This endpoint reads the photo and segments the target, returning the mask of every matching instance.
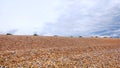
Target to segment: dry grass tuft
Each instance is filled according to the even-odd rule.
[[[56,37],[52,37],[28,36],[0,36],[0,66],[4,66],[12,68],[120,68],[120,39],[102,38],[74,38]]]

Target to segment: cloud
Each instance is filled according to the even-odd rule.
[[[120,34],[119,30],[120,30],[120,1],[118,0],[64,0],[67,1],[63,3],[65,8],[65,9],[62,10],[64,11],[61,15],[57,20],[57,22],[51,23],[52,22],[47,23],[44,29],[44,33],[47,34],[47,33],[50,34],[64,35],[66,36],[73,35],[77,36],[78,35],[88,36],[95,35],[104,35],[115,36],[119,36]]]
[[[48,22],[54,22],[57,17],[58,17],[60,12],[59,11],[59,5],[61,4],[60,0],[34,0],[36,1],[30,0],[4,0],[6,1],[0,0],[0,32],[5,33],[10,31],[8,30],[12,30],[17,29],[18,31],[14,33],[17,34],[33,34],[35,32],[41,32],[42,28],[43,28],[45,23]]]
[[[2,34],[12,33],[10,34],[14,34],[19,30],[15,29],[11,29],[13,30],[3,31],[0,32]]]
[[[52,1],[46,0],[42,1],[38,0],[33,1],[31,0],[22,0],[18,1],[14,0],[10,1],[9,0],[7,1],[0,1],[0,26],[0,31],[1,33],[5,33],[15,29],[17,29],[18,30],[13,33],[16,34],[30,34],[37,33],[41,35],[56,35],[69,36],[71,35],[76,36],[80,35],[85,36],[99,35],[100,36],[111,36],[116,37],[120,35],[120,0],[50,0]]]

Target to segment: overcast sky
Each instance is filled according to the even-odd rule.
[[[3,34],[10,32],[10,33],[17,34],[23,34],[21,35],[27,34],[31,34],[29,35],[36,33],[42,35],[54,35],[69,36],[73,35],[74,36],[80,36],[78,35],[85,36],[95,36],[93,35],[102,36],[114,36],[112,37],[120,36],[120,0],[0,0],[0,33]]]

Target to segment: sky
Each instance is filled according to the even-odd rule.
[[[10,33],[18,35],[32,35],[35,33],[36,33],[40,35],[47,36],[57,35],[62,36],[106,36],[119,37],[120,35],[120,0],[0,0],[0,33],[3,34]]]

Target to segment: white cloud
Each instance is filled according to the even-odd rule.
[[[60,13],[59,10],[59,5],[61,4],[60,0],[33,0],[35,1],[31,0],[7,0],[3,1],[0,1],[0,11],[1,9],[0,14],[0,31],[4,32],[8,32],[7,31],[16,29],[19,31],[14,34],[30,34],[37,31],[37,32],[39,31],[40,32],[44,26],[45,23],[48,22],[54,22],[58,17]]]
[[[111,31],[110,33],[113,31],[109,29],[111,28],[115,28],[117,26],[114,26],[120,24],[120,22],[114,20],[116,16],[120,15],[119,8],[120,10],[120,1],[118,0],[69,0],[71,1],[67,0],[65,1],[67,1],[65,6],[66,7],[68,8],[64,9],[64,13],[60,16],[57,22],[53,24],[47,26],[46,31],[45,33],[49,32],[50,34],[50,32],[54,34],[63,35],[94,35],[92,34],[97,35],[101,34],[99,33],[95,34],[93,33],[101,31],[106,30]],[[120,27],[116,28],[119,29],[120,29]],[[120,20],[119,18],[118,20]]]
[[[120,26],[120,1],[118,0],[43,0],[45,1],[38,0],[32,1],[34,0],[22,0],[18,1],[14,0],[10,1],[9,0],[7,1],[1,1],[0,10],[3,10],[1,11],[0,12],[0,22],[1,28],[0,26],[0,31],[7,31],[11,29],[15,29],[19,30],[14,34],[27,34],[38,33],[44,35],[67,35],[65,36],[72,35],[82,35],[86,36],[95,35],[103,35],[116,36],[120,35],[119,32]]]

